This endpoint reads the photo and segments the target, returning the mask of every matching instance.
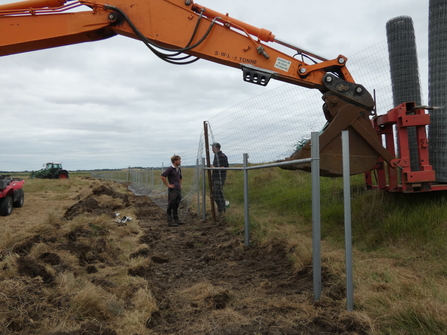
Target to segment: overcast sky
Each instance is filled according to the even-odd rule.
[[[285,84],[273,80],[266,88],[242,82],[242,71],[202,60],[191,65],[179,66],[168,64],[153,55],[142,42],[119,36],[107,40],[2,57],[0,95],[2,110],[2,138],[0,171],[37,170],[47,161],[61,161],[67,170],[114,168],[133,166],[152,167],[167,164],[172,153],[192,152],[191,156],[184,159],[183,164],[194,164],[203,122],[239,103]],[[329,59],[342,54],[348,57],[386,39],[386,22],[396,16],[407,15],[412,17],[416,32],[422,87],[426,91],[427,71],[428,0],[343,0],[333,1],[273,0],[200,0],[200,4],[231,16],[257,27],[271,30],[277,38]],[[0,0],[0,4],[12,1]]]

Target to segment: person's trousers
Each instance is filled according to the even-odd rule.
[[[223,182],[219,180],[214,180],[213,178],[213,193],[214,201],[216,202],[218,209],[219,212],[224,212],[225,210],[225,200],[224,196],[223,189],[224,182]]]
[[[181,190],[179,189],[173,189],[169,188],[168,191],[168,200],[167,215],[167,219],[170,220],[174,219],[178,219],[178,209],[182,198],[181,195]]]

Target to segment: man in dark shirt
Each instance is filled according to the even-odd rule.
[[[178,214],[178,208],[180,204],[182,198],[181,194],[182,184],[182,175],[180,167],[181,163],[181,159],[179,155],[175,155],[171,158],[172,166],[166,168],[164,172],[160,175],[163,182],[168,188],[168,199],[167,216],[168,226],[172,227],[176,227],[180,224]]]
[[[214,201],[216,202],[218,209],[219,214],[222,216],[225,211],[225,200],[223,192],[223,187],[226,179],[226,175],[227,171],[223,170],[212,170],[213,191]],[[226,155],[221,151],[221,145],[218,143],[213,143],[211,146],[214,153],[213,167],[229,167],[228,159]]]

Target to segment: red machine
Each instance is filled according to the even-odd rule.
[[[378,189],[393,192],[402,192],[406,193],[436,191],[439,190],[447,190],[447,185],[436,183],[436,179],[435,172],[430,164],[429,155],[429,145],[427,137],[427,127],[430,123],[430,116],[427,112],[428,107],[416,106],[414,102],[404,103],[389,111],[386,115],[376,116],[371,121],[374,128],[381,138],[382,137],[387,149],[393,157],[399,157],[392,161],[393,167],[386,163],[383,158],[379,158],[379,162],[372,170],[365,173],[366,186],[370,189]],[[416,171],[412,169],[410,162],[410,143],[408,133],[409,127],[415,127],[416,139],[414,145],[417,150],[417,162],[418,168]]]
[[[7,216],[12,213],[13,207],[22,207],[24,203],[24,193],[22,188],[25,181],[19,178],[11,178],[8,176],[0,175],[0,216]]]

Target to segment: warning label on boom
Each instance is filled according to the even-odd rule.
[[[275,63],[274,67],[283,71],[288,72],[291,65],[291,61],[289,61],[285,59],[278,57]]]

